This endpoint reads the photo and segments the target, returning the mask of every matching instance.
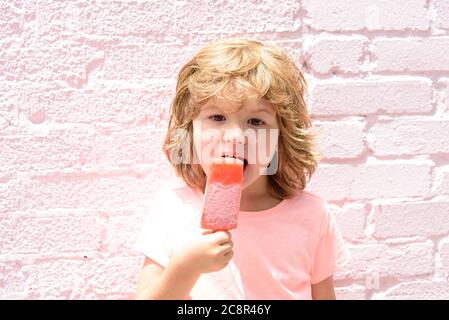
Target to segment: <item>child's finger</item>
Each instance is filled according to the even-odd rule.
[[[228,231],[222,230],[224,231],[218,231],[214,232],[215,240],[218,244],[223,244],[231,241],[231,239]]]
[[[201,228],[201,234],[210,234],[216,232],[213,230],[209,229],[205,229]]]

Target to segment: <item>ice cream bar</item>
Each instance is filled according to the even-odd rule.
[[[202,214],[201,224],[201,228],[215,230],[228,230],[237,228],[238,215],[240,207],[241,191],[243,183],[243,174],[244,164],[240,159],[226,158],[222,158],[211,164],[210,171],[207,181],[205,191]]]

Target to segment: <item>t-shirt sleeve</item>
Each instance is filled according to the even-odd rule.
[[[321,223],[318,241],[314,255],[311,278],[311,284],[315,284],[329,277],[335,273],[335,271],[342,269],[351,259],[351,254],[345,243],[333,212],[329,208],[327,204],[325,204],[324,216]]]
[[[164,267],[166,267],[172,256],[172,251],[169,234],[168,232],[166,200],[166,195],[162,192],[158,192],[154,200],[150,205],[142,225],[140,232],[134,245],[134,250],[139,252],[155,261]]]

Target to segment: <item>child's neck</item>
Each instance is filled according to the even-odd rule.
[[[267,183],[268,185],[268,179],[266,175],[260,176],[258,180],[243,190],[241,194],[240,209],[242,211],[253,211],[255,212],[269,209],[277,205],[281,200],[275,198],[271,196],[268,192]]]

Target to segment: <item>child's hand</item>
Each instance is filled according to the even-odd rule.
[[[183,266],[199,273],[208,273],[218,271],[224,268],[233,257],[233,245],[231,233],[228,231],[215,231],[207,229],[201,229],[201,234],[188,243],[176,253],[177,257]]]

